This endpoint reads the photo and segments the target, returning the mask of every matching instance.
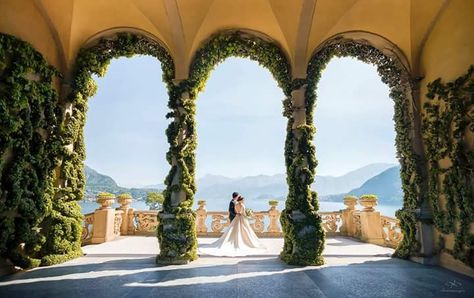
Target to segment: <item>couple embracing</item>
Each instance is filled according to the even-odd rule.
[[[229,204],[229,214],[230,224],[228,228],[220,238],[212,244],[204,245],[199,249],[200,253],[217,256],[231,256],[229,257],[244,256],[265,253],[266,248],[263,246],[253,230],[245,213],[245,199],[236,192],[232,193],[232,199]]]

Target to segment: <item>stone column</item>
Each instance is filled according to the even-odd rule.
[[[158,264],[185,264],[197,258],[197,249],[196,214],[192,209],[193,197],[196,190],[194,178],[195,174],[195,154],[196,142],[194,117],[195,105],[195,98],[190,96],[188,81],[175,80],[169,91],[169,107],[173,110],[169,115],[174,118],[166,131],[170,147],[167,155],[167,159],[171,166],[169,173],[165,181],[164,202],[162,211],[158,213],[159,223],[157,230],[160,252],[156,259]]]
[[[325,235],[321,223],[321,218],[318,212],[317,194],[311,190],[311,185],[314,181],[316,162],[314,146],[312,140],[315,130],[307,110],[306,89],[306,79],[295,79],[292,84],[293,89],[290,95],[291,105],[285,102],[285,114],[288,118],[287,135],[285,146],[285,158],[287,169],[287,178],[289,190],[285,208],[282,212],[280,219],[284,236],[284,246],[280,256],[283,261],[289,264],[302,265],[320,265],[324,263],[322,255]]]
[[[382,226],[380,213],[373,208],[377,205],[377,197],[372,195],[365,195],[360,197],[359,202],[364,208],[360,213],[361,229],[361,240],[378,245],[383,245],[384,243],[383,235],[382,230]]]
[[[356,227],[354,223],[353,216],[353,215],[355,211],[355,206],[357,203],[357,197],[353,196],[348,196],[344,197],[344,204],[347,206],[346,209],[342,210],[342,225],[340,229],[341,233],[342,234],[346,236],[354,236],[356,232]]]
[[[90,243],[96,244],[106,242],[115,239],[116,235],[114,234],[115,214],[115,210],[111,206],[114,202],[114,196],[107,195],[103,195],[99,194],[96,201],[101,205],[100,208],[96,209],[94,213],[93,230],[93,235]]]
[[[116,209],[119,210],[123,211],[122,215],[122,219],[120,231],[121,231],[121,235],[127,235],[129,230],[129,224],[130,218],[129,213],[133,213],[134,209],[130,207],[131,202],[132,203],[133,199],[131,195],[129,194],[122,194],[117,197],[117,199],[118,203],[122,206]]]
[[[429,205],[427,198],[421,202],[420,208],[416,209],[415,212],[417,220],[416,227],[416,239],[420,244],[419,251],[419,255],[413,256],[415,255],[410,256],[410,260],[423,264],[427,264],[432,265],[437,263],[439,259],[434,258],[433,256],[435,253],[434,243],[433,220],[432,214]]]
[[[305,97],[305,86],[303,86],[298,89],[292,91],[291,94],[293,110],[293,121],[292,130],[297,129],[298,126],[307,124],[306,123],[306,118]]]

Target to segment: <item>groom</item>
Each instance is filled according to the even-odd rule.
[[[239,196],[240,195],[236,192],[235,191],[232,195],[232,199],[229,204],[229,210],[228,208],[229,214],[229,218],[231,222],[235,218],[236,214],[235,209],[235,203],[236,203]]]

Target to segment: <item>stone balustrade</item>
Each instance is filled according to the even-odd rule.
[[[321,216],[323,229],[325,230],[327,236],[331,236],[342,235],[341,233],[342,219],[342,212],[340,211],[335,211],[333,212],[319,212],[320,216]]]
[[[137,211],[133,212],[132,217],[129,228],[130,234],[137,235],[156,235],[157,231],[156,230],[159,223],[158,218],[158,211],[152,210],[148,211],[144,211],[140,210],[142,211]]]
[[[196,212],[197,216],[196,225],[198,236],[205,237],[217,237],[222,235],[224,228],[228,226],[230,222],[227,211],[206,211],[206,202],[201,200],[197,202],[199,206]],[[262,211],[254,212],[248,217],[252,228],[259,237],[283,237],[279,220],[280,212],[277,208],[277,204],[270,204],[270,209],[266,211]],[[208,225],[208,218],[210,218],[210,225]]]
[[[392,248],[396,248],[402,239],[403,235],[401,232],[400,224],[398,219],[391,217],[385,216],[381,216],[382,224],[382,231],[384,242],[384,246],[390,247]]]
[[[82,239],[82,243],[83,245],[92,243],[91,242],[93,231],[94,213],[89,213],[84,215],[83,224]]]
[[[402,235],[398,219],[382,215],[375,208],[378,199],[374,196],[363,196],[359,198],[351,196],[344,197],[345,209],[331,212],[319,212],[322,222],[322,226],[328,236],[344,236],[356,238],[369,243],[395,248],[402,239]],[[82,240],[83,244],[100,243],[112,240],[121,235],[156,235],[156,230],[159,224],[158,211],[153,210],[147,211],[130,208],[132,198],[119,196],[118,200],[121,206],[116,209],[110,208],[115,198],[97,198],[97,202],[101,205],[95,212],[84,215]],[[200,200],[196,212],[196,230],[199,237],[219,237],[230,223],[227,211],[206,211],[206,201]],[[277,207],[278,202],[271,200],[269,210],[254,212],[248,216],[252,228],[259,237],[283,237],[280,222],[280,212]],[[358,211],[355,207],[358,203],[362,205],[363,209]]]

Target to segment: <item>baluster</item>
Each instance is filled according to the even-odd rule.
[[[122,206],[116,209],[119,210],[123,211],[122,216],[120,232],[123,235],[127,235],[129,231],[129,218],[130,218],[129,214],[133,212],[133,208],[130,208],[130,204],[131,204],[133,200],[132,196],[128,193],[123,193],[125,194],[120,194],[117,198],[118,203]]]
[[[344,199],[344,203],[347,207],[343,210],[342,211],[341,217],[342,221],[342,225],[340,229],[341,234],[347,236],[356,236],[357,232],[357,227],[354,220],[355,205],[357,204],[357,197],[353,196],[345,196]]]
[[[281,233],[281,229],[279,223],[280,216],[281,212],[277,209],[278,203],[278,201],[274,200],[270,200],[269,202],[270,208],[268,211],[269,221],[269,225],[267,229],[269,233]]]
[[[211,226],[212,232],[217,233],[221,233],[225,226],[222,222],[225,218],[224,219],[224,215],[218,214],[214,214],[216,215],[212,215],[212,221]]]
[[[199,200],[198,203],[199,207],[196,212],[197,216],[197,222],[196,220],[197,228],[197,233],[199,234],[203,233],[204,234],[208,233],[207,232],[206,220],[207,218],[206,201],[204,200]]]
[[[264,231],[264,224],[263,222],[264,214],[254,214],[254,216],[255,222],[252,224],[251,225],[255,233],[263,233]]]

